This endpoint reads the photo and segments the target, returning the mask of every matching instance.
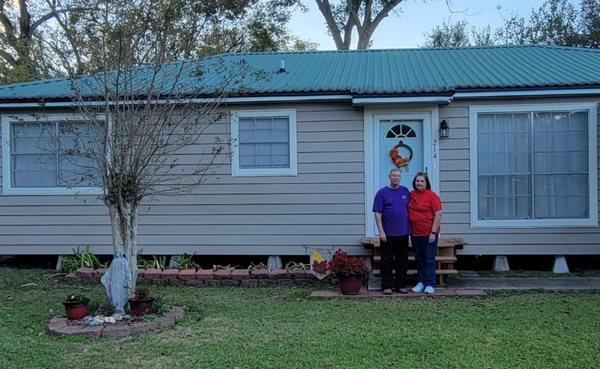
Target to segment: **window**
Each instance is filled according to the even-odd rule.
[[[49,116],[44,120],[26,116],[11,116],[3,118],[3,193],[8,194],[58,194],[81,193],[100,193],[101,177],[94,156],[99,150],[98,125],[70,116]]]
[[[232,176],[293,175],[297,175],[296,130],[296,112],[292,110],[266,110],[264,111],[242,111],[234,112],[232,119],[232,140],[233,144],[232,171]]]
[[[471,107],[471,222],[473,226],[579,226],[590,225],[597,226],[596,124],[596,105],[584,104],[563,105],[558,104],[551,106],[525,106]]]
[[[408,125],[400,124],[393,127],[387,132],[386,137],[387,138],[415,138],[416,134],[414,130]],[[387,123],[392,121],[386,120],[381,120],[380,123]]]

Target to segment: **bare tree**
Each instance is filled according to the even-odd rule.
[[[366,49],[369,45],[374,32],[380,24],[403,0],[340,0],[332,3],[328,0],[315,0],[326,22],[329,32],[333,39],[338,50],[346,50],[350,49],[353,29],[357,30],[358,38],[357,49]]]
[[[103,190],[102,199],[108,210],[112,233],[113,261],[107,275],[120,265],[127,281],[117,280],[117,287],[105,284],[109,300],[120,310],[134,290],[137,272],[139,210],[143,201],[156,196],[169,195],[190,191],[204,182],[220,158],[227,157],[227,141],[205,139],[207,130],[224,115],[221,105],[226,94],[237,90],[246,76],[252,75],[246,62],[233,62],[217,57],[196,61],[167,62],[168,52],[179,35],[152,12],[152,0],[136,0],[136,5],[145,10],[132,15],[127,9],[129,1],[123,0],[122,6],[116,7],[100,4],[103,16],[97,21],[100,73],[78,77],[70,64],[70,55],[64,55],[65,68],[69,70],[74,104],[86,123],[73,126],[65,125],[67,135],[74,139],[64,140],[69,147],[59,147],[60,151],[71,158],[81,174],[79,180],[100,185]],[[207,148],[193,157],[193,162],[183,161],[181,153],[192,145]],[[205,82],[208,71],[219,77],[217,81]],[[133,32],[141,24],[145,25],[146,32]],[[116,30],[114,24],[121,25]],[[163,12],[170,13],[166,7]]]

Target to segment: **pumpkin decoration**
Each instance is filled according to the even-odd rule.
[[[401,141],[390,150],[389,156],[394,165],[399,169],[403,169],[408,172],[409,168],[410,161],[412,160],[413,154],[412,148]],[[401,156],[397,151],[401,148],[405,148],[408,152],[408,157]]]

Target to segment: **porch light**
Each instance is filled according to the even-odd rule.
[[[439,137],[442,138],[448,138],[449,136],[449,128],[448,124],[446,120],[442,120],[440,123],[439,130]]]

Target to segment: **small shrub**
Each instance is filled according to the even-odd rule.
[[[304,263],[291,261],[285,265],[285,269],[288,270],[302,270],[307,271],[310,269],[309,265]]]
[[[250,262],[250,264],[247,269],[251,271],[254,270],[267,270],[269,269],[268,266],[261,262],[261,263],[256,264],[252,262]]]
[[[367,274],[367,268],[362,258],[354,256],[348,256],[346,251],[339,249],[334,253],[332,260],[329,263],[329,267],[337,276],[348,277],[359,276],[363,276]]]
[[[153,268],[164,270],[166,268],[167,262],[167,257],[163,255],[164,256],[158,256],[154,255],[153,254],[152,259],[148,259],[141,257],[138,254],[137,263],[138,268],[150,269]]]
[[[197,269],[201,266],[195,262],[194,262],[193,258],[195,255],[195,253],[191,255],[184,253],[184,254],[180,256],[179,263],[179,269]]]
[[[165,304],[164,299],[162,296],[157,296],[155,298],[153,306],[150,312],[150,314],[160,315],[164,315],[170,311],[171,309],[170,305]]]
[[[144,287],[137,287],[132,297],[133,299],[140,300],[144,300],[150,297],[150,292],[148,288]]]
[[[77,250],[73,249],[73,255],[66,256],[63,261],[61,271],[64,273],[70,273],[74,271],[79,268],[91,268],[95,269],[100,268],[105,268],[107,263],[102,263],[90,250],[90,246],[86,246],[85,251],[80,251],[78,247]]]
[[[77,294],[69,294],[65,300],[67,302],[78,302],[83,301],[87,299],[85,296]]]

